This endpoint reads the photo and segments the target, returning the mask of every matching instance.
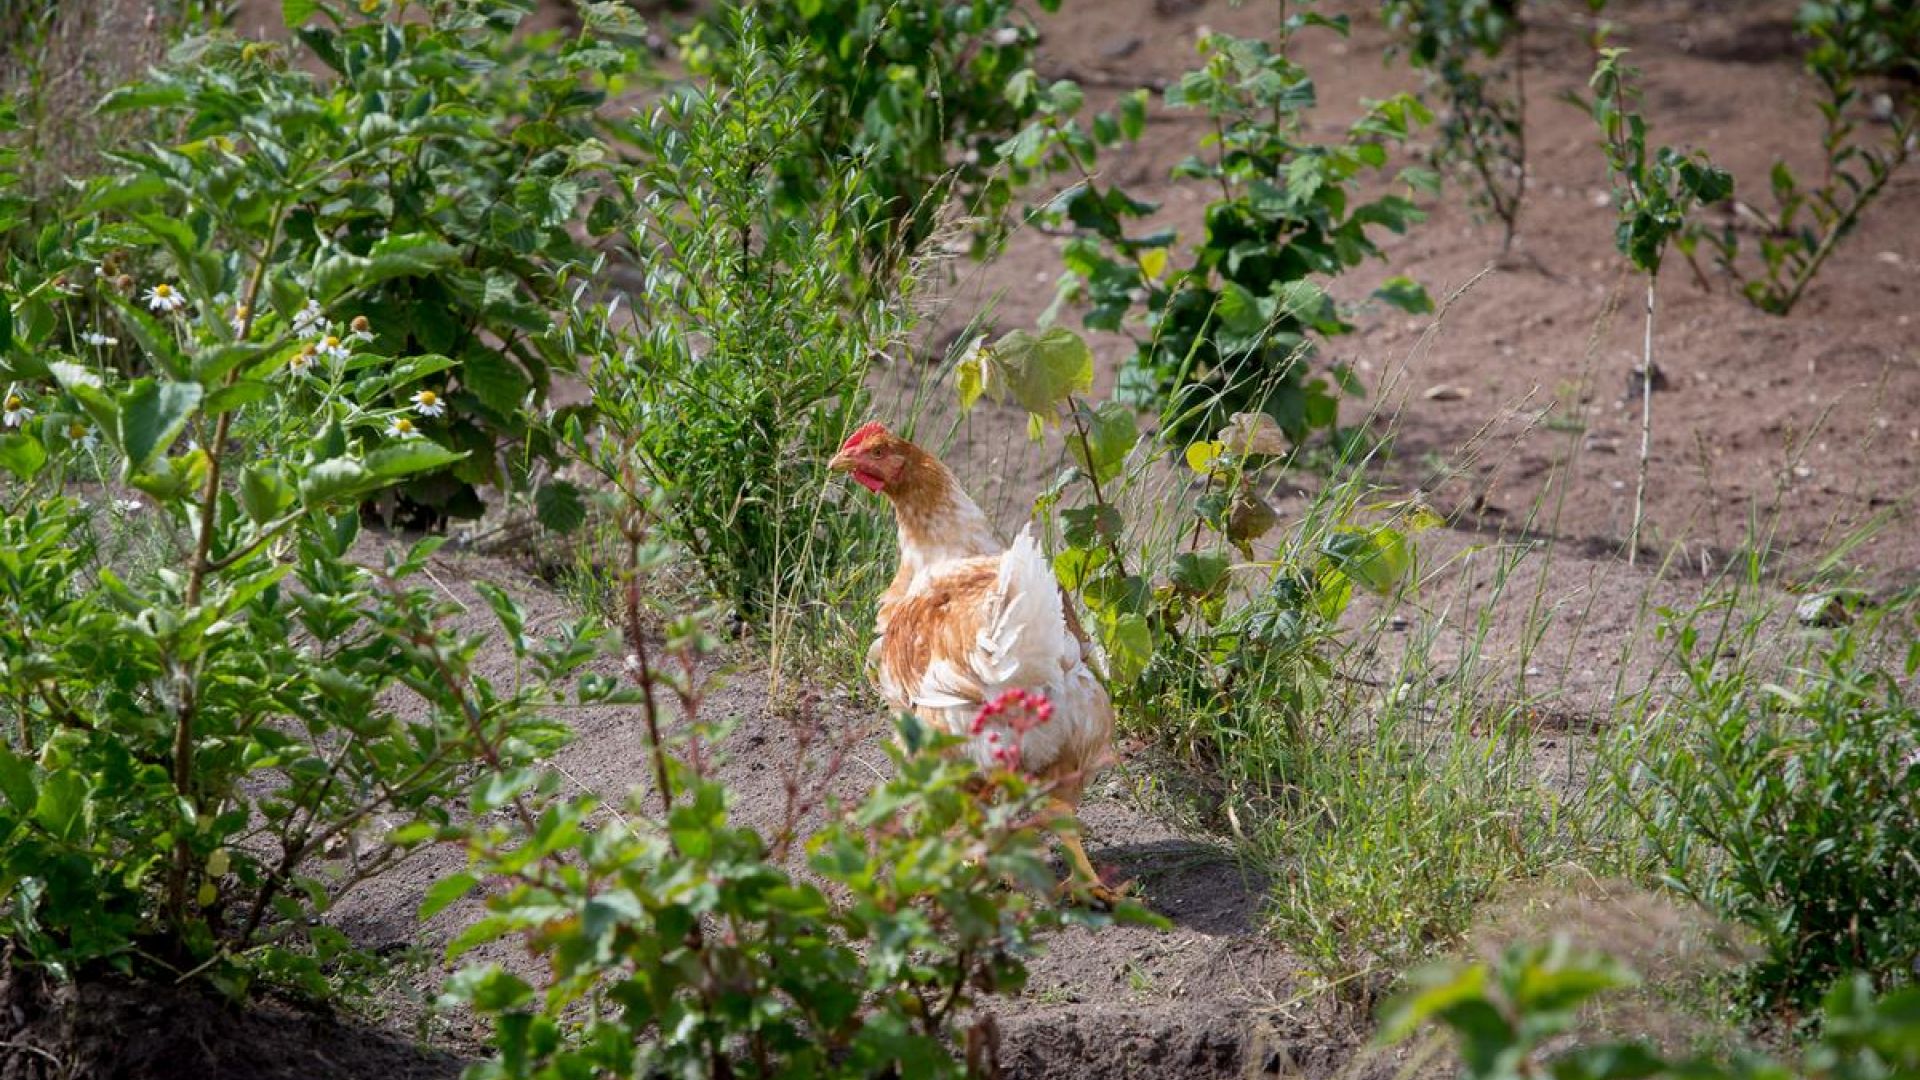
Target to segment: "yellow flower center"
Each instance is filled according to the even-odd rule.
[[[403,433],[410,432],[414,429],[412,423],[407,419],[403,417],[395,419],[395,429]]]
[[[24,401],[16,395],[7,397],[5,404],[5,410],[9,412],[17,411],[24,407]]]
[[[155,295],[161,298],[166,298],[172,295],[171,287],[167,283],[162,283],[155,286]]]
[[[351,321],[350,326],[351,330],[356,333],[366,333],[370,332],[370,323],[366,316],[362,315],[356,317]]]
[[[69,429],[69,435],[70,439],[79,440],[87,436],[88,430],[85,425],[79,424],[72,424]]]
[[[340,342],[338,337],[329,335],[325,339],[325,347],[330,349],[337,348]]]
[[[437,396],[433,391],[427,390],[423,390],[416,395],[416,402],[423,406],[430,407],[437,403]]]
[[[246,305],[242,304],[235,307],[233,316],[237,319],[245,319],[250,313],[250,308]]]

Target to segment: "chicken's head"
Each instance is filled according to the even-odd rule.
[[[913,446],[892,433],[880,422],[869,422],[853,432],[828,464],[831,469],[847,472],[858,483],[876,493],[885,493],[890,486],[899,482],[906,471],[915,451]]]

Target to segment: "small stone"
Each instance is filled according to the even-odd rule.
[[[1892,251],[1882,251],[1877,253],[1875,257],[1877,261],[1890,265],[1899,265],[1903,262],[1903,258],[1898,252]]]
[[[1643,394],[1643,367],[1637,364],[1629,372],[1627,383],[1627,397],[1638,398]],[[1670,382],[1657,363],[1652,366],[1651,388],[1653,392],[1661,392],[1670,389]]]
[[[1466,388],[1454,385],[1441,384],[1429,388],[1422,394],[1425,399],[1435,401],[1455,401],[1464,399],[1470,396],[1470,391]]]
[[[1136,35],[1110,38],[1100,47],[1100,53],[1104,58],[1112,60],[1123,59],[1132,55],[1143,45],[1143,39]]]

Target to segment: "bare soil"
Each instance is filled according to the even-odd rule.
[[[1325,358],[1352,362],[1375,393],[1345,416],[1374,408],[1392,439],[1383,481],[1431,500],[1449,522],[1420,540],[1429,575],[1400,635],[1432,635],[1434,664],[1508,665],[1514,692],[1553,695],[1565,712],[1541,731],[1543,772],[1559,767],[1558,743],[1605,719],[1616,694],[1642,685],[1657,659],[1646,633],[1657,606],[1688,603],[1760,531],[1772,590],[1799,587],[1844,538],[1858,540],[1837,562],[1883,590],[1916,582],[1920,541],[1913,519],[1920,462],[1920,169],[1898,177],[1788,319],[1759,313],[1717,281],[1703,292],[1678,262],[1660,280],[1656,350],[1669,387],[1657,395],[1647,545],[1636,568],[1624,563],[1639,418],[1626,390],[1641,348],[1640,291],[1613,250],[1605,171],[1590,122],[1559,95],[1583,86],[1591,63],[1575,4],[1540,4],[1529,36],[1531,188],[1514,253],[1500,257],[1498,226],[1477,221],[1456,186],[1430,207],[1430,221],[1384,243],[1388,259],[1335,285],[1356,303],[1384,276],[1409,273],[1439,296],[1474,281],[1423,345],[1431,321],[1372,306]],[[1364,1040],[1364,1023],[1313,998],[1296,964],[1261,932],[1262,882],[1236,862],[1229,844],[1178,822],[1153,791],[1156,766],[1141,756],[1096,783],[1083,813],[1090,853],[1139,881],[1145,900],[1175,923],[1169,934],[1126,928],[1062,935],[1036,964],[1028,992],[995,1008],[1010,1077],[1334,1076]],[[283,1059],[321,1076],[451,1076],[458,1058],[483,1052],[485,1034],[461,1018],[423,1014],[444,973],[437,950],[477,909],[472,899],[421,925],[415,915],[427,885],[460,866],[461,852],[435,849],[364,885],[329,916],[365,945],[425,962],[400,966],[378,1006],[396,1033],[425,1027],[451,1057],[270,1009],[217,1028],[207,1007],[164,998],[126,1002],[101,989],[56,1024],[45,992],[9,984],[0,1043],[17,1040],[107,1063],[87,1075],[279,1076]],[[1805,175],[1817,173],[1818,115],[1790,28],[1795,0],[1616,0],[1609,14],[1645,75],[1645,109],[1657,140],[1706,147],[1765,206],[1765,172],[1777,156]],[[1069,0],[1061,15],[1040,15],[1043,72],[1087,83],[1092,108],[1135,86],[1161,87],[1191,65],[1196,28],[1269,34],[1272,7],[1212,0]],[[962,324],[988,303],[1001,329],[1032,325],[1051,299],[1061,238],[1024,229],[987,265],[956,265],[918,351],[942,356]],[[1314,129],[1332,137],[1368,98],[1417,86],[1416,76],[1383,56],[1387,37],[1366,3],[1326,3],[1355,17],[1350,39],[1309,30],[1295,44],[1324,104]],[[770,821],[780,808],[775,763],[790,749],[791,728],[771,706],[765,672],[748,668],[707,704],[707,714],[736,722],[719,767],[746,821]],[[1019,415],[987,405],[962,426],[954,466],[1006,526],[1018,521],[1058,467],[1057,446],[1029,447]],[[1155,106],[1144,140],[1103,163],[1137,197],[1164,200],[1163,219],[1195,237],[1205,195],[1164,179],[1202,132],[1195,118]],[[613,798],[647,782],[638,719],[608,709],[571,714],[579,738],[554,761],[574,783]],[[560,596],[507,562],[443,554],[433,572],[468,609],[462,628],[487,632],[493,623],[469,583],[491,579],[528,606],[530,632],[576,616]],[[854,794],[885,766],[881,717],[860,689],[825,686],[814,696],[823,722],[869,732],[844,782]],[[1522,587],[1548,614],[1542,638],[1525,602],[1494,605],[1500,554],[1536,548]],[[927,373],[917,360],[875,376],[884,409]],[[1117,335],[1095,334],[1103,388],[1129,346]],[[51,1075],[18,1049],[0,1054],[0,1077]],[[478,956],[532,971],[525,954],[503,947]],[[243,17],[271,27],[274,4],[248,2]],[[1486,611],[1493,625],[1477,645],[1476,620]],[[509,670],[505,644],[484,663]]]

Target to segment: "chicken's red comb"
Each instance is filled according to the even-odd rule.
[[[863,425],[857,429],[846,439],[841,448],[842,452],[851,450],[871,439],[888,433],[888,429],[880,422],[874,421]]]

